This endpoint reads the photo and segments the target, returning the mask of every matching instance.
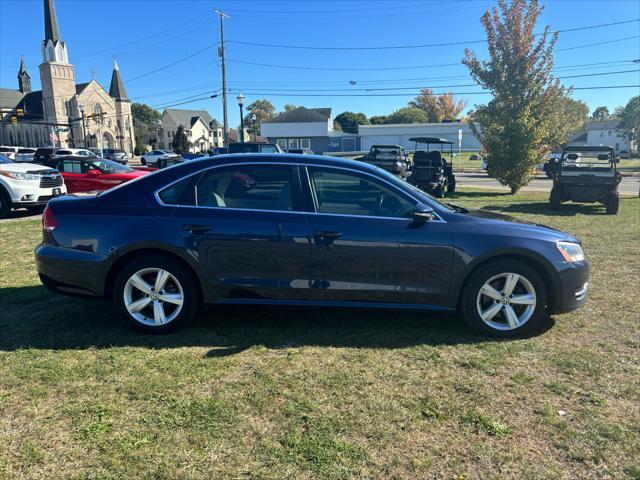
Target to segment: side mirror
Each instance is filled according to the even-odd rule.
[[[434,210],[431,208],[423,204],[418,204],[411,214],[411,217],[414,223],[422,224],[430,221],[435,218]]]

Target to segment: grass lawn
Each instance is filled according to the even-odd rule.
[[[474,336],[456,316],[406,312],[260,308],[225,308],[198,319],[190,329],[163,338],[132,333],[115,320],[111,307],[101,301],[58,297],[47,293],[37,280],[32,251],[40,236],[38,221],[20,221],[0,225],[0,479],[254,478],[352,478],[537,479],[640,478],[640,226],[640,198],[622,199],[619,216],[605,216],[602,207],[569,204],[553,214],[547,210],[546,194],[524,193],[517,195],[468,191],[456,194],[457,204],[484,207],[566,230],[580,237],[592,262],[591,297],[584,309],[552,319],[549,329],[534,338],[511,341],[488,340]]]

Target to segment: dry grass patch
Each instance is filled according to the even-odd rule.
[[[99,301],[52,296],[37,282],[32,251],[39,238],[39,221],[0,223],[0,304],[0,478],[21,479],[80,478],[460,478],[640,478],[640,307],[638,302],[640,263],[640,199],[623,199],[619,216],[605,216],[601,207],[567,204],[558,212],[549,212],[544,194],[526,193],[515,195],[463,191],[450,201],[469,206],[480,206],[569,231],[582,239],[592,264],[591,297],[584,309],[555,318],[553,327],[536,337],[507,342],[483,339],[473,335],[456,316],[404,312],[348,311],[331,309],[223,308],[197,320],[191,328],[162,338],[132,333],[115,320],[111,307]]]

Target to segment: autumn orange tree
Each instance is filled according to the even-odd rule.
[[[424,111],[427,115],[428,122],[437,123],[446,120],[452,120],[456,119],[465,107],[467,103],[463,100],[455,101],[452,94],[448,93],[442,94],[434,94],[431,88],[423,88],[415,99],[409,102],[409,107],[417,108]]]
[[[553,51],[557,38],[557,32],[551,35],[548,25],[540,35],[533,32],[542,9],[536,0],[513,0],[509,3],[505,0],[499,0],[498,5],[485,13],[481,18],[487,37],[489,61],[479,61],[473,51],[466,49],[463,63],[468,67],[472,77],[483,87],[492,92],[493,98],[488,104],[477,106],[469,124],[479,139],[491,165],[493,175],[504,185],[508,185],[513,194],[533,178],[536,163],[541,163],[549,149],[550,139],[554,141],[554,128],[557,124],[557,112],[565,101],[569,93],[551,73],[553,65]]]

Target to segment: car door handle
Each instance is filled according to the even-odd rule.
[[[209,231],[212,229],[212,225],[197,224],[185,224],[181,226],[184,231],[188,231],[194,233],[204,233]]]
[[[332,231],[318,231],[313,234],[314,238],[319,238],[327,240],[335,240],[341,237],[343,233]]]

